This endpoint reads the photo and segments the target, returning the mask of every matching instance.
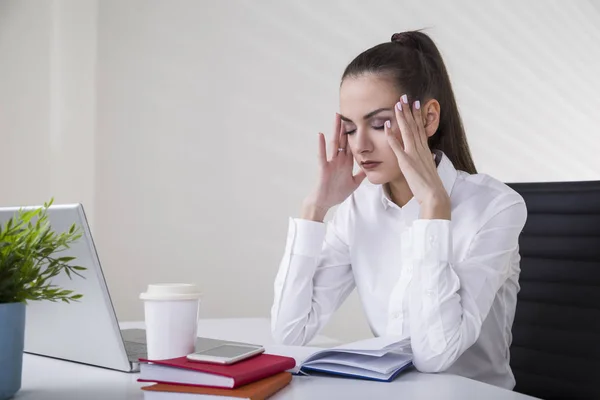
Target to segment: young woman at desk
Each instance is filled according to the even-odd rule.
[[[272,310],[272,331],[276,340],[284,344],[304,345],[315,336],[356,286],[372,331],[377,336],[391,335],[410,336],[415,367],[422,372],[446,371],[510,389],[516,384],[509,365],[509,349],[518,288],[519,266],[518,238],[527,218],[526,206],[521,196],[503,183],[485,174],[478,174],[473,163],[447,71],[434,42],[424,33],[413,31],[394,34],[390,42],[380,44],[358,55],[344,70],[340,88],[340,113],[336,115],[328,156],[324,135],[318,134],[319,177],[315,190],[304,201],[300,218],[290,218],[286,247],[275,282],[275,295]],[[337,209],[327,227],[323,221],[327,211],[338,204]],[[360,172],[353,176],[353,160],[361,166]]]

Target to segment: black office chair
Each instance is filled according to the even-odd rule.
[[[516,378],[516,391],[545,399],[600,399],[600,181],[582,181],[578,182],[514,183],[507,184],[523,196],[528,210],[528,219],[520,238],[521,270],[520,283],[511,350],[511,366]]]

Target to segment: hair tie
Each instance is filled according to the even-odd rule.
[[[400,43],[403,35],[402,33],[394,33],[391,37],[391,42],[395,42]]]

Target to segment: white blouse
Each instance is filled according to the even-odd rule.
[[[398,207],[389,198],[381,185],[374,185],[366,181],[338,207],[331,222],[326,223],[290,218],[286,247],[274,284],[274,301],[271,312],[273,337],[282,344],[304,345],[318,333],[356,286],[374,336],[396,335],[410,336],[415,367],[422,372],[436,372],[445,371],[509,389],[514,388],[515,380],[509,365],[509,348],[512,338],[511,330],[516,308],[520,259],[518,238],[527,218],[527,210],[523,198],[507,185],[485,174],[470,174],[456,169],[444,153],[438,152],[441,157],[437,169],[451,200],[451,221],[419,219],[420,206],[414,197],[403,207]]]

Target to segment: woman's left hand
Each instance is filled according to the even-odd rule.
[[[406,95],[403,95],[395,107],[395,114],[399,131],[393,128],[390,120],[385,123],[385,132],[387,139],[397,158],[399,166],[414,196],[421,206],[421,218],[428,219],[450,219],[450,200],[437,170],[433,155],[428,146],[427,135],[424,127],[420,104],[418,100],[413,103],[412,112]]]

